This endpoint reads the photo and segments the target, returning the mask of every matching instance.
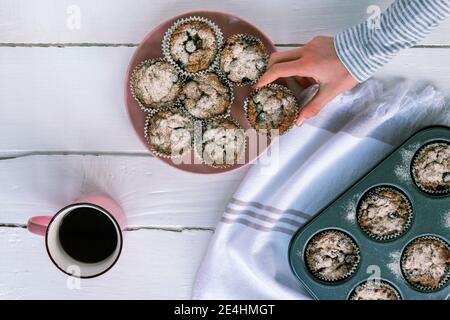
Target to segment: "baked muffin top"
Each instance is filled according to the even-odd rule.
[[[359,205],[358,216],[358,221],[362,229],[371,236],[382,238],[382,237],[399,235],[404,231],[405,231],[410,219],[410,206],[408,201],[405,196],[394,188],[385,187],[381,187],[369,191],[366,195],[364,195]]]
[[[212,73],[207,73],[198,75],[187,81],[183,86],[180,96],[180,101],[188,112],[195,117],[199,119],[207,119],[227,112],[232,102],[232,95],[231,88],[222,82],[216,74]]]
[[[196,141],[196,150],[205,163],[214,167],[224,167],[233,165],[244,156],[245,148],[245,136],[244,132],[235,122],[228,118],[224,118],[208,122],[205,126],[202,136],[202,140]]]
[[[255,83],[262,75],[265,71],[267,65],[268,59],[267,51],[262,42],[257,38],[250,36],[241,34],[237,34],[229,38],[223,46],[220,64],[221,69],[228,79],[229,80],[236,84],[242,85]]]
[[[442,280],[448,275],[450,268],[450,252],[447,246],[443,242],[436,239],[424,238],[420,238],[415,240],[410,244],[407,247],[401,262],[403,272],[407,281],[414,285],[430,288],[438,288]]]
[[[399,293],[395,288],[388,284],[384,282],[366,282],[356,287],[349,300],[399,300]]]
[[[151,148],[161,155],[169,157],[179,157],[191,148],[193,139],[193,124],[191,118],[176,110],[162,110],[148,117],[146,125],[146,138]]]
[[[204,21],[186,21],[178,26],[171,35],[168,45],[169,53],[172,59],[181,69],[190,73],[194,73],[208,69],[213,63],[217,56],[219,44],[215,30],[213,29],[211,25]]]
[[[359,250],[354,242],[350,238],[340,231],[326,231],[320,233],[312,238],[307,246],[306,255],[307,266],[314,275],[325,281],[335,281],[343,279],[351,275],[351,274],[359,262]]]
[[[145,107],[153,109],[163,107],[172,106],[176,101],[181,88],[181,80],[174,66],[167,62],[160,60],[147,60],[137,66],[131,78],[131,87],[134,97]]]
[[[432,143],[420,149],[414,158],[413,169],[412,167],[414,181],[420,187],[425,190],[430,192],[443,191],[450,192],[450,143],[440,142],[438,143]]]
[[[259,131],[265,132],[270,135],[272,129],[278,130],[278,134],[280,135],[286,132],[293,124],[296,118],[298,112],[298,108],[296,98],[287,87],[279,85],[272,84],[258,90],[252,94],[246,102],[247,117],[252,127]]]

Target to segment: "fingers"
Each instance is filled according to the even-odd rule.
[[[302,126],[303,122],[317,115],[324,106],[339,94],[327,86],[323,86],[325,87],[320,88],[318,92],[311,101],[306,104],[302,109],[298,117],[295,122],[297,126]]]
[[[284,62],[288,61],[295,60],[301,57],[301,54],[302,48],[298,48],[294,49],[285,51],[281,51],[272,53],[269,59],[268,66],[267,68],[269,68],[273,65],[280,62]]]
[[[278,79],[278,78],[294,76],[295,75],[301,76],[303,72],[302,71],[302,67],[299,59],[294,61],[284,62],[274,64],[273,66],[269,68],[257,83],[256,86],[258,88],[262,87]]]

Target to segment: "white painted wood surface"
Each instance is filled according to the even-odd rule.
[[[292,43],[305,43],[317,34],[333,35],[351,25],[364,21],[368,17],[367,8],[372,5],[378,5],[382,11],[394,0],[285,0],[281,1],[269,0],[151,0],[40,0],[2,0],[2,9],[0,13],[0,42],[7,43],[138,43],[146,33],[160,23],[165,18],[189,11],[203,9],[227,11],[240,16],[257,25],[271,37],[275,43],[281,44]],[[440,30],[430,35],[423,44],[450,44],[450,21],[445,21]],[[80,29],[72,30],[66,27],[68,12],[74,12],[74,8],[81,12]]]
[[[305,43],[315,35],[326,34],[331,35],[368,17],[366,10],[369,5],[379,5],[383,10],[392,0],[303,0],[263,1],[125,0],[0,0],[0,203],[2,208],[0,218],[0,299],[41,298],[73,299],[138,298],[189,298],[195,273],[214,228],[228,200],[244,175],[246,170],[214,177],[197,176],[173,170],[147,154],[132,130],[123,105],[123,83],[127,64],[139,40],[164,19],[186,11],[205,8],[232,12],[254,23],[269,35],[281,48]],[[114,269],[100,278],[82,281],[80,290],[67,289],[65,275],[54,268],[46,255],[42,239],[21,227],[33,214],[49,214],[87,191],[107,191],[120,201],[125,209],[133,231],[127,231],[123,255]],[[450,88],[450,19],[427,38],[420,47],[404,51],[378,74],[379,78],[397,76],[429,81],[445,92]],[[78,8],[80,12],[80,29],[67,28],[67,18]]]

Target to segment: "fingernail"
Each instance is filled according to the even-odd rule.
[[[302,116],[299,116],[296,120],[296,122],[295,122],[298,127],[300,127],[304,122],[304,121],[308,120],[304,117]]]

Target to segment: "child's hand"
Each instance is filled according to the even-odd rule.
[[[319,84],[319,91],[311,101],[303,107],[296,121],[298,127],[306,120],[318,114],[325,105],[341,93],[354,87],[358,82],[353,78],[345,67],[341,62],[336,54],[332,37],[327,37],[321,36],[315,38],[304,46],[304,47],[287,51],[273,53],[270,57],[267,71],[261,78],[256,85],[257,89],[282,77],[295,77],[301,86],[306,87],[316,82]]]

